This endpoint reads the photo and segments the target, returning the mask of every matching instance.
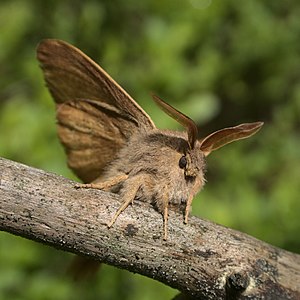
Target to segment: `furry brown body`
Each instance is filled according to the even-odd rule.
[[[163,215],[164,225],[163,238],[167,239],[167,225],[169,205],[184,207],[184,222],[188,222],[188,216],[194,195],[200,190],[204,183],[204,157],[208,155],[213,151],[233,141],[249,137],[258,131],[263,124],[262,122],[248,123],[219,130],[199,140],[197,126],[190,118],[181,113],[158,97],[153,95],[153,99],[159,106],[164,111],[186,128],[186,132],[181,132],[162,130],[157,129],[151,119],[141,107],[99,66],[78,49],[62,41],[56,40],[43,40],[38,47],[37,55],[42,67],[47,85],[56,103],[59,138],[64,146],[68,157],[68,165],[85,184],[78,185],[82,188],[97,188],[120,193],[123,203],[108,224],[109,227],[113,225],[120,213],[137,198],[154,204]]]
[[[126,146],[121,149],[116,159],[107,168],[104,172],[104,177],[108,179],[116,176],[125,174],[129,176],[127,180],[121,183],[120,193],[124,194],[129,189],[133,186],[138,176],[144,178],[137,192],[136,197],[143,201],[152,201],[161,213],[164,211],[165,206],[186,204],[189,198],[194,196],[200,190],[204,183],[204,156],[200,149],[200,143],[197,143],[194,149],[190,151],[187,141],[187,135],[183,132],[156,130],[142,135],[133,135]],[[179,162],[184,155],[188,162],[186,167],[180,169]]]

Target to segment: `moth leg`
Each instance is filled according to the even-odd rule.
[[[188,222],[188,218],[192,203],[194,197],[197,192],[204,183],[204,180],[202,179],[197,179],[195,183],[187,201],[185,211],[184,223],[187,224]]]
[[[128,175],[126,174],[121,174],[123,175],[119,175],[105,181],[96,181],[91,183],[83,184],[78,183],[75,187],[78,188],[89,188],[96,189],[107,190],[113,186],[121,182],[126,180],[128,177]]]
[[[124,189],[124,193],[122,194],[123,198],[123,202],[122,204],[114,215],[111,220],[107,225],[110,228],[115,222],[120,214],[127,208],[130,203],[133,203],[133,201],[135,197],[137,192],[144,181],[144,176],[137,176],[128,181],[123,188]]]
[[[166,205],[164,209],[163,215],[164,227],[164,232],[163,239],[166,240],[167,240],[168,234],[168,205]]]
[[[168,188],[166,187],[165,186],[164,191],[162,197],[159,202],[158,200],[157,202],[158,208],[161,212],[163,216],[163,240],[167,240],[168,234],[168,213],[169,197]]]
[[[188,222],[188,218],[191,206],[193,199],[194,194],[193,196],[192,192],[189,196],[189,197],[186,204],[185,213],[184,223],[187,224]]]

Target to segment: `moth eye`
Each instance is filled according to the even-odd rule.
[[[182,169],[186,167],[187,163],[187,161],[186,156],[182,156],[179,161],[179,167]]]

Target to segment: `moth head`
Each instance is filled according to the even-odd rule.
[[[177,121],[187,129],[188,141],[188,148],[179,161],[179,167],[185,170],[185,175],[188,177],[194,177],[200,170],[200,166],[204,166],[203,158],[208,155],[213,151],[226,145],[227,144],[237,140],[247,138],[255,134],[262,126],[264,122],[245,123],[237,126],[225,128],[214,132],[202,139],[198,139],[198,130],[196,125],[192,119],[177,110],[157,96],[152,94],[154,100],[166,113]]]
[[[205,164],[204,160],[204,156],[202,152],[197,149],[198,147],[193,148],[195,149],[190,149],[188,148],[185,152],[180,158],[178,162],[178,164],[179,168],[184,170],[185,179],[186,178],[193,178],[204,173]]]

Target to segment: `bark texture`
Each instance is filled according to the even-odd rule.
[[[167,241],[162,240],[162,217],[149,204],[136,201],[121,214],[112,228],[108,229],[106,224],[119,206],[121,199],[116,195],[96,190],[74,189],[75,182],[54,174],[49,173],[14,162],[0,158],[0,230],[5,231],[53,246],[60,249],[82,255],[153,278],[179,290],[187,297],[198,299],[300,299],[300,255],[280,249],[240,232],[192,216],[188,225],[183,225],[183,216],[171,211],[169,217],[169,236]]]

